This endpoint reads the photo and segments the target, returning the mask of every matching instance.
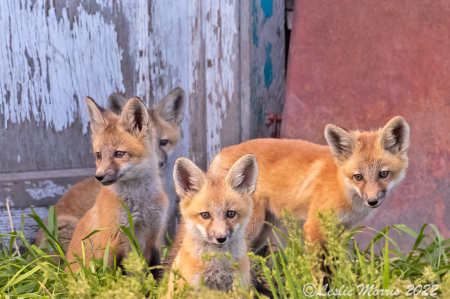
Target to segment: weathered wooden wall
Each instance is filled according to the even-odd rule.
[[[183,137],[165,172],[166,188],[174,209],[176,201],[173,185],[171,165],[178,156],[191,157],[203,170],[221,148],[252,138],[269,136],[270,129],[264,127],[264,113],[270,111],[281,112],[284,96],[285,64],[284,29],[284,0],[219,0],[215,1],[199,0],[132,1],[120,0],[82,0],[70,1],[19,0],[0,3],[0,128],[0,150],[2,154],[0,166],[0,232],[10,231],[3,202],[9,198],[16,228],[20,226],[20,213],[30,206],[38,207],[38,213],[45,217],[48,206],[55,203],[70,186],[92,174],[94,165],[88,127],[88,119],[83,98],[88,95],[104,106],[110,93],[121,92],[128,96],[139,96],[151,107],[173,88],[179,86],[186,91],[189,101],[185,119],[182,124]],[[27,238],[34,238],[33,220],[26,217]]]

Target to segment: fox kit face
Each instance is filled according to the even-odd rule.
[[[148,109],[148,114],[154,126],[155,133],[157,138],[156,147],[156,152],[158,156],[158,164],[161,169],[167,165],[167,159],[173,151],[181,135],[180,126],[183,119],[186,102],[186,95],[182,88],[175,88],[159,102],[157,107],[154,109]],[[118,94],[114,93],[109,97],[107,107],[119,116],[128,100]]]
[[[96,159],[97,168],[95,177],[102,185],[107,186],[119,181],[123,181],[136,178],[146,173],[145,170],[152,165],[154,154],[152,150],[152,139],[148,127],[149,118],[147,109],[140,99],[136,98],[130,99],[124,107],[120,117],[114,114],[101,108],[90,98],[86,98],[86,100],[91,122],[94,155]]]
[[[222,248],[237,238],[243,239],[245,230],[251,216],[252,208],[252,195],[256,187],[258,168],[254,154],[248,154],[239,159],[229,171],[225,178],[213,177],[206,177],[204,173],[188,159],[180,158],[175,162],[174,174],[175,188],[181,200],[180,205],[182,215],[186,222],[187,231],[200,243],[218,248]]]
[[[338,166],[343,174],[347,185],[356,191],[365,204],[372,208],[376,208],[384,202],[387,193],[404,178],[405,172],[408,165],[407,151],[409,147],[409,135],[410,129],[403,117],[397,116],[387,123],[385,127],[375,132],[361,132],[357,131],[349,132],[341,128],[334,125],[327,125],[325,132],[325,136]]]

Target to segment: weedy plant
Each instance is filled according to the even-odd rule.
[[[409,297],[450,298],[450,280],[449,247],[450,239],[445,239],[433,224],[424,224],[418,234],[404,225],[389,226],[379,232],[375,231],[375,235],[365,250],[359,247],[354,238],[356,234],[362,233],[361,228],[346,232],[336,224],[333,213],[321,215],[323,232],[327,245],[325,250],[305,240],[299,224],[289,213],[284,213],[284,223],[289,235],[273,229],[284,239],[284,243],[280,240],[269,248],[270,254],[264,257],[249,253],[259,280],[270,289],[274,298],[404,298]],[[107,268],[108,250],[115,250],[107,245],[103,259],[95,259],[84,266],[83,257],[79,257],[83,266],[75,273],[65,271],[67,264],[63,247],[57,235],[56,216],[53,207],[50,207],[47,227],[34,211],[30,215],[45,232],[48,241],[39,248],[26,241],[23,230],[0,235],[2,243],[0,255],[0,298],[32,297],[55,298],[162,298],[167,292],[168,274],[159,283],[154,280],[144,259],[134,233],[133,219],[129,213],[129,226],[116,227],[129,238],[132,250],[129,257],[123,261],[122,267]],[[237,286],[229,293],[224,294],[201,287],[197,290],[185,284],[184,289],[175,291],[175,298],[263,298],[255,290],[249,291]],[[414,238],[415,242],[411,251],[407,253],[401,251],[398,245],[390,236],[394,231]],[[12,244],[18,239],[22,244],[24,254],[19,254]],[[425,234],[426,227],[430,227],[434,235]],[[322,285],[325,277],[330,284],[327,288]],[[382,248],[380,255],[375,252],[375,246]],[[164,255],[169,251],[169,246],[162,249]]]
[[[268,257],[251,256],[261,266],[262,272],[270,287],[274,298],[304,298],[315,297],[338,298],[398,298],[415,297],[446,298],[450,295],[449,261],[450,239],[444,239],[435,226],[431,224],[424,224],[420,232],[416,233],[404,225],[395,225],[386,227],[375,235],[365,250],[360,249],[354,238],[355,234],[362,233],[361,227],[351,231],[346,231],[338,225],[332,213],[321,215],[322,229],[327,245],[325,250],[308,242],[304,238],[298,223],[288,212],[283,215],[288,235],[274,228],[274,232],[281,234],[287,245],[283,247],[282,242],[278,241],[278,250],[271,250]],[[402,252],[399,246],[388,234],[393,231],[408,235],[416,240],[412,249],[409,253]],[[375,254],[375,244],[383,242],[381,254]],[[435,236],[428,235],[423,232],[428,225],[434,231]],[[328,278],[329,285],[324,287],[324,278]],[[272,267],[267,266],[269,258],[272,262]]]

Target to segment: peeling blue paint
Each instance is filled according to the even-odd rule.
[[[256,0],[252,0],[252,35],[253,43],[257,48],[258,46],[259,41],[258,36],[258,8],[256,2]]]
[[[269,88],[272,82],[273,78],[273,71],[271,58],[271,54],[272,46],[269,42],[266,48],[266,59],[264,67],[264,79],[266,88]]]
[[[261,0],[261,6],[264,13],[264,15],[266,18],[270,18],[272,16],[273,10],[273,0]]]

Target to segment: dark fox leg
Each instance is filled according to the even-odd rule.
[[[269,298],[273,299],[273,295],[271,291],[265,286],[260,282],[258,280],[256,277],[254,272],[252,270],[251,273],[251,282],[253,286],[259,294],[266,296]]]
[[[329,266],[327,265],[325,265],[325,254],[323,254],[321,258],[321,263],[320,267],[321,271],[325,274],[322,281],[324,287],[325,285],[325,291],[329,291],[332,278],[332,272]]]
[[[151,257],[149,263],[148,262],[149,267],[160,266],[161,266],[161,260],[160,251],[156,248],[152,248],[151,251]],[[164,274],[164,270],[160,267],[149,270],[150,271],[156,281],[158,281],[162,278]]]

